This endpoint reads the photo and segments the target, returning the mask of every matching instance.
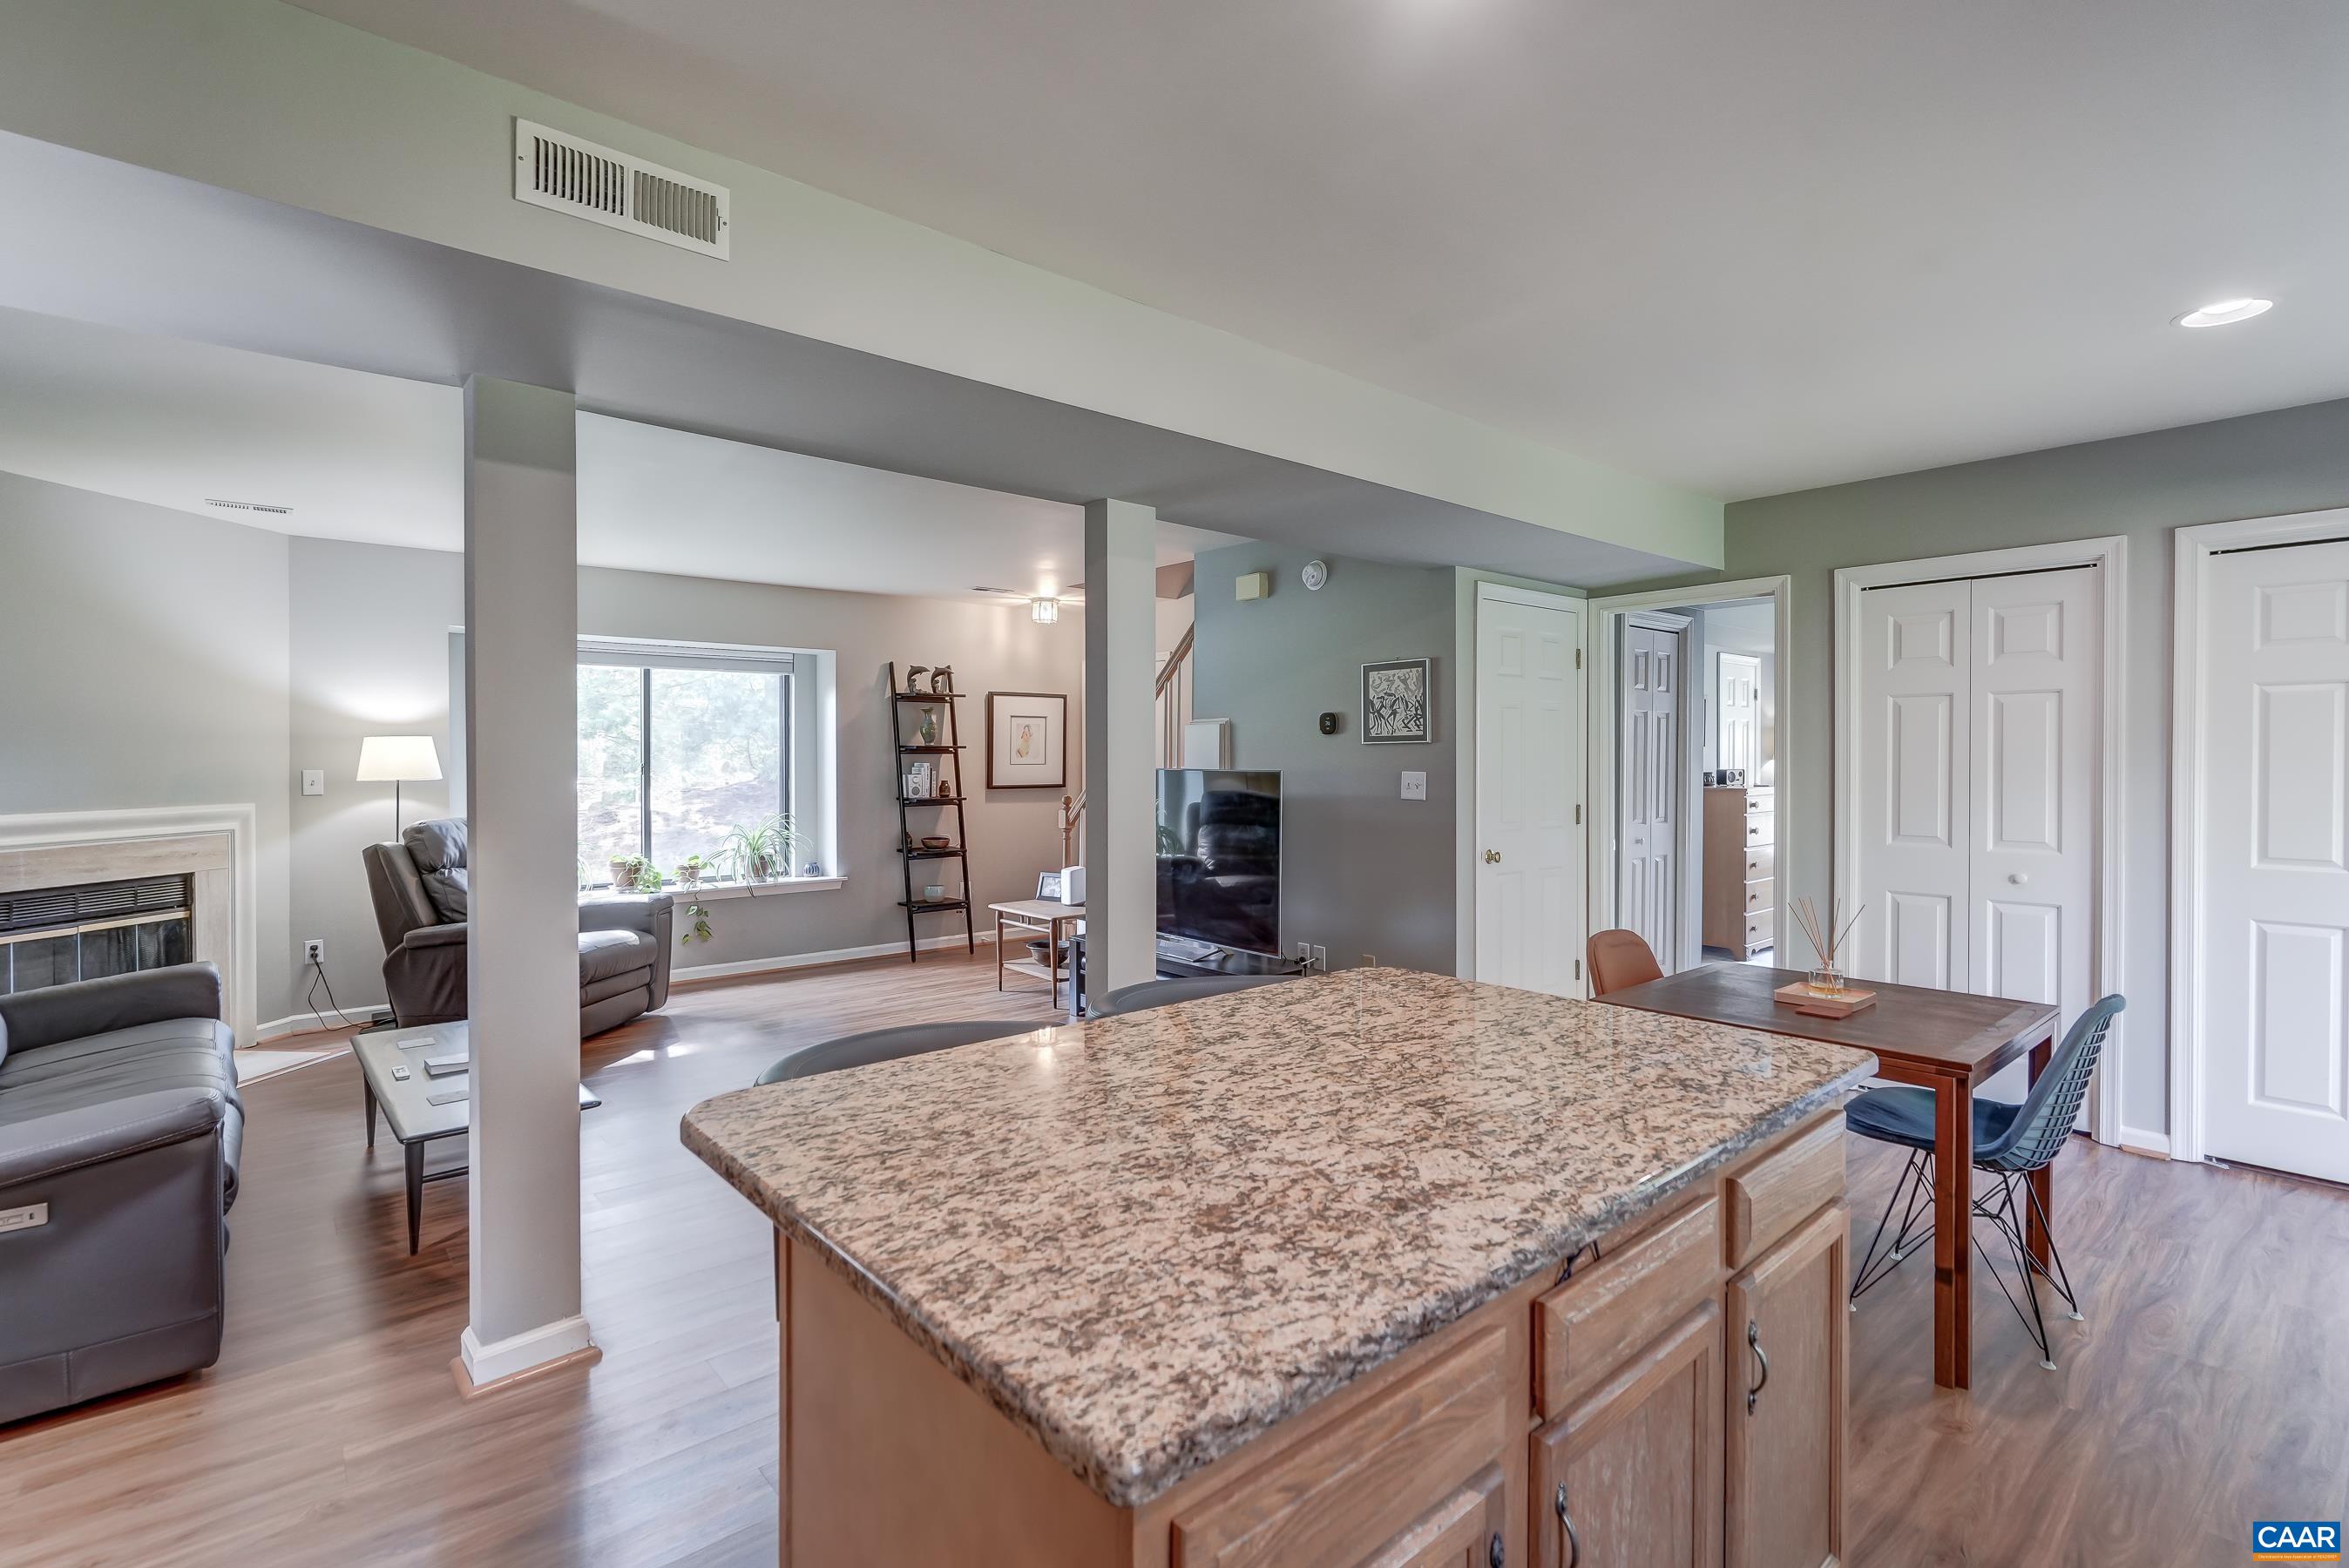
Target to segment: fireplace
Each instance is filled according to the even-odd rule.
[[[214,963],[222,975],[223,1013],[243,1045],[255,1037],[256,811],[250,804],[0,814],[0,994],[192,961]]]
[[[0,995],[186,963],[192,954],[192,884],[187,874],[90,883],[0,895]]]

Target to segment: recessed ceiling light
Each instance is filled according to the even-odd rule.
[[[2237,298],[2212,303],[2176,318],[2176,325],[2189,328],[2197,328],[2233,324],[2262,315],[2272,307],[2272,301],[2254,298]]]

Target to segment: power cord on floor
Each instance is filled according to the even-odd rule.
[[[316,994],[321,985],[325,986],[329,1009],[335,1012],[341,1026],[357,1027],[340,1007],[333,993],[330,981],[324,971],[322,962],[314,957],[311,961],[313,977],[305,994],[305,1002],[321,1027],[326,1027],[324,1014],[316,1006]]]

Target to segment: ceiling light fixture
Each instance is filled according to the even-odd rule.
[[[2198,328],[2234,324],[2262,315],[2273,306],[2271,300],[2246,297],[2220,301],[2189,312],[2175,319],[2176,325],[2189,328]]]
[[[1056,623],[1059,617],[1060,602],[1057,598],[1040,597],[1030,600],[1031,620],[1038,624],[1049,624]]]

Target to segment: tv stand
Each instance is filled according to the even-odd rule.
[[[1194,957],[1199,944],[1185,939],[1160,938],[1156,956],[1156,972],[1159,978],[1199,977],[1226,975],[1285,975],[1303,974],[1304,966],[1297,961],[1281,955],[1217,947]]]

